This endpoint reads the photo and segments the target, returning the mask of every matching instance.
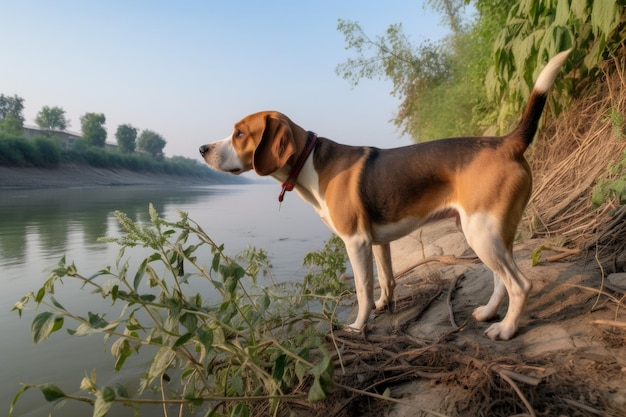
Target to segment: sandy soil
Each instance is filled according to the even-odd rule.
[[[392,245],[395,274],[411,269],[397,279],[396,306],[393,312],[374,315],[370,319],[368,336],[355,342],[342,332],[330,338],[334,345],[345,348],[337,358],[345,366],[336,368],[335,375],[347,384],[391,397],[393,402],[363,396],[337,400],[347,415],[407,417],[433,415],[460,416],[538,415],[561,416],[626,416],[626,329],[607,325],[604,321],[618,320],[623,325],[626,321],[625,305],[626,273],[603,274],[592,259],[545,260],[560,251],[544,251],[539,265],[531,266],[531,252],[546,242],[532,240],[517,244],[514,251],[518,265],[533,284],[533,289],[517,335],[510,341],[491,341],[483,333],[490,323],[478,323],[471,316],[473,309],[487,301],[492,290],[492,274],[481,262],[471,263],[473,254],[453,222],[445,221],[429,225]],[[422,258],[452,254],[466,259],[450,263],[430,262],[412,269]],[[455,330],[451,317],[460,328]]]

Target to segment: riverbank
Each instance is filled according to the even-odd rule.
[[[158,174],[147,172],[138,172],[125,169],[117,169],[101,168],[85,165],[64,164],[57,168],[11,167],[0,166],[0,189],[41,188],[73,188],[106,186],[149,185],[208,185],[229,182],[229,176],[222,179],[220,175],[216,173],[215,177],[205,177]]]
[[[368,391],[384,386],[395,404],[385,399],[377,403],[367,396],[353,402],[355,409],[369,410],[358,413],[363,417],[384,416],[392,417],[482,415],[593,415],[622,416],[626,405],[626,334],[623,314],[626,272],[600,271],[591,259],[565,257],[567,250],[549,249],[550,242],[540,239],[526,240],[515,245],[514,255],[522,272],[534,283],[518,334],[510,341],[492,341],[482,333],[491,323],[479,323],[471,316],[473,308],[487,301],[493,288],[491,271],[476,259],[454,221],[447,220],[429,224],[410,235],[392,243],[392,253],[397,281],[394,313],[375,314],[369,320],[367,337],[336,334],[328,350],[336,346],[350,346],[341,354],[342,366],[335,369],[335,375],[342,384]],[[539,262],[533,266],[533,250],[544,246]]]

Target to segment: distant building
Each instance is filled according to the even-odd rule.
[[[62,149],[69,149],[74,145],[77,140],[81,139],[82,136],[78,133],[65,130],[51,130],[41,129],[39,126],[25,125],[23,127],[23,132],[25,137],[30,139],[36,136],[47,136],[56,139]],[[115,150],[118,149],[118,145],[115,143],[105,142],[105,149]]]

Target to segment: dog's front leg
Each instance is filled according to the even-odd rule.
[[[344,241],[352,267],[354,275],[358,306],[358,312],[355,322],[347,326],[347,330],[359,332],[364,331],[370,313],[374,307],[373,294],[373,270],[372,245],[370,241],[360,236],[354,236],[344,239]]]
[[[391,308],[391,304],[393,300],[393,296],[395,285],[395,280],[393,275],[391,254],[389,242],[388,244],[373,245],[373,252],[376,260],[378,279],[380,286],[380,297],[375,303],[376,310],[383,310],[387,307]]]

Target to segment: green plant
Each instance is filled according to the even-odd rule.
[[[617,199],[620,205],[626,204],[626,151],[621,159],[610,170],[614,177],[611,179],[600,180],[593,189],[591,198],[593,203],[598,206],[602,204],[606,201],[613,198]]]
[[[311,252],[306,255],[303,261],[303,265],[308,267],[309,271],[304,280],[305,284],[304,286],[310,293],[319,295],[328,294],[328,293],[337,295],[350,289],[348,286],[342,282],[341,278],[346,273],[346,264],[348,261],[347,253],[343,242],[337,235],[332,235],[330,239],[325,242],[323,249]]]
[[[495,61],[487,73],[486,85],[489,98],[501,104],[502,108],[498,119],[500,131],[506,130],[509,124],[517,119],[519,111],[526,101],[533,83],[546,61],[559,52],[572,47],[575,48],[565,70],[576,69],[578,79],[588,78],[592,80],[602,73],[600,65],[607,57],[613,56],[622,45],[626,30],[624,19],[625,7],[622,0],[604,0],[600,1],[586,0],[521,0],[512,6],[506,23],[497,36],[493,49]],[[556,91],[563,91],[563,86],[572,81],[558,77],[555,83]],[[559,102],[553,100],[552,103],[558,115]]]
[[[89,277],[81,275],[73,264],[63,258],[40,289],[24,296],[13,308],[20,314],[33,305],[42,310],[32,321],[32,338],[37,344],[64,327],[71,336],[102,334],[113,356],[115,370],[119,371],[140,352],[151,358],[141,378],[137,397],[130,396],[125,386],[98,386],[95,371],[84,377],[80,386],[85,395],[70,395],[53,384],[37,385],[25,384],[13,399],[9,416],[13,414],[14,405],[25,391],[32,388],[40,390],[48,401],[70,400],[86,402],[93,406],[93,416],[105,416],[113,403],[119,403],[139,410],[139,406],[156,401],[145,398],[146,393],[159,392],[166,416],[166,405],[195,410],[202,405],[208,408],[207,416],[248,416],[254,414],[255,405],[262,408],[264,415],[274,415],[291,400],[307,398],[312,401],[323,399],[333,383],[333,367],[328,353],[323,346],[321,330],[328,328],[327,318],[308,309],[309,304],[326,298],[308,297],[303,292],[287,292],[284,286],[258,286],[256,280],[257,274],[270,267],[264,251],[249,250],[239,258],[248,261],[247,267],[225,256],[223,245],[219,246],[182,211],[178,222],[170,222],[160,218],[151,204],[149,224],[134,222],[123,213],[115,213],[124,231],[121,237],[102,239],[120,245],[120,250],[114,268],[108,266]],[[75,312],[65,307],[59,287],[64,279],[76,280],[93,295],[111,302],[106,312]],[[136,266],[126,254],[137,246],[147,248],[151,253]],[[190,287],[205,283],[215,289],[215,300],[207,300],[206,293],[192,292]],[[161,386],[166,379],[172,381],[166,391]],[[207,266],[200,259],[210,260]]]
[[[36,148],[39,155],[40,165],[38,166],[50,168],[58,166],[61,158],[61,151],[57,142],[53,139],[43,136],[38,136],[33,138],[33,142]]]

